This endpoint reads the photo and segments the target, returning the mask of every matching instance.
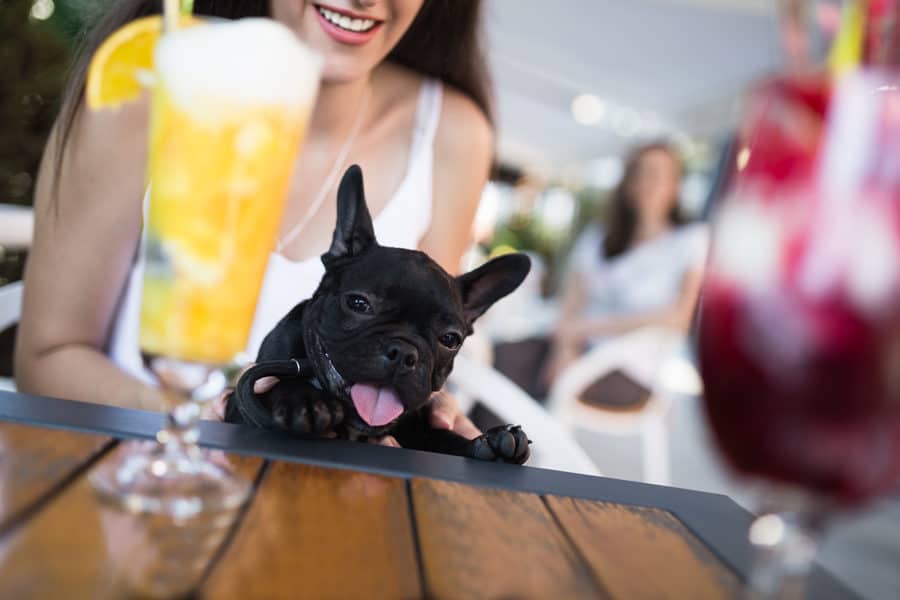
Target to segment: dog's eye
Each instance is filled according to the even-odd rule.
[[[454,332],[450,332],[442,335],[439,340],[442,345],[449,349],[454,350],[460,347],[462,343],[462,339],[460,335]]]
[[[345,297],[346,305],[351,311],[362,314],[372,314],[373,310],[371,305],[365,297],[357,294],[350,294]]]

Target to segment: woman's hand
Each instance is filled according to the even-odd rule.
[[[558,324],[552,339],[553,343],[550,354],[542,370],[541,379],[548,390],[553,383],[568,366],[580,357],[585,344],[590,335],[591,322],[581,319],[569,319]]]
[[[227,397],[234,389],[229,387],[224,390],[215,398],[204,404],[201,411],[201,419],[217,421],[224,421]]]
[[[227,401],[228,396],[233,392],[233,388],[229,387],[224,390],[215,398],[204,405],[201,414],[201,419],[220,421],[224,421]],[[264,394],[273,388],[279,381],[278,377],[270,376],[259,378],[255,383],[253,390],[255,394]],[[232,380],[236,381],[251,367],[256,363],[250,363],[242,369],[239,375]]]
[[[544,367],[541,375],[543,383],[549,391],[555,381],[567,367],[580,357],[580,353],[575,345],[557,343],[550,355]]]
[[[432,410],[430,424],[436,429],[444,429],[452,431],[468,439],[473,439],[483,434],[460,409],[456,398],[451,394],[442,391],[435,394],[432,401]]]
[[[584,343],[587,337],[587,333],[588,323],[580,319],[570,319],[559,324],[554,335],[554,338],[558,346],[574,347]]]

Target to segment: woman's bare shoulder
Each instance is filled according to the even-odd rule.
[[[490,135],[493,129],[487,116],[484,112],[472,98],[452,86],[444,84],[442,111],[442,122],[464,126],[467,131],[480,133],[484,135]]]
[[[493,129],[487,117],[478,105],[470,97],[450,86],[445,85],[440,120],[435,136],[434,144],[437,169],[450,169],[460,173],[485,171],[493,155]]]
[[[470,242],[470,233],[476,210],[488,176],[493,155],[493,134],[488,119],[471,99],[445,84],[439,124],[434,138],[433,189],[433,225],[421,245],[422,249],[430,254],[450,272],[457,272],[463,254]]]
[[[462,127],[462,137],[472,143],[472,135],[476,135],[483,141],[490,141],[492,128],[486,115],[476,103],[469,96],[444,82],[441,115],[441,129],[438,134],[451,135],[458,127]],[[395,107],[399,105],[415,108],[420,90],[427,77],[423,74],[391,62],[384,62],[377,68],[375,81],[379,84],[382,100],[387,100]]]

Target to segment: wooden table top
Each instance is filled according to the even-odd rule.
[[[240,473],[254,481],[254,495],[244,508],[192,526],[188,534],[173,525],[146,521],[98,503],[87,477],[96,465],[111,458],[123,438],[151,438],[161,423],[161,416],[142,412],[0,392],[0,598],[103,598],[124,596],[124,573],[155,573],[166,565],[177,567],[195,596],[209,598],[738,598],[749,566],[749,552],[744,541],[751,516],[725,496],[531,468],[478,462],[449,456],[331,440],[307,441],[225,423],[202,423],[201,444],[226,451],[223,456]],[[810,598],[853,598],[852,594],[821,568],[813,575]],[[191,551],[178,551],[179,535],[191,539]]]

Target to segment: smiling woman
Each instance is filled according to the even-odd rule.
[[[308,297],[323,273],[318,257],[327,248],[335,218],[336,177],[351,163],[359,163],[367,173],[367,192],[377,235],[387,245],[425,250],[451,273],[457,271],[461,255],[469,243],[470,226],[492,157],[488,78],[479,38],[480,1],[472,0],[331,0],[328,4],[296,0],[194,0],[194,13],[230,19],[266,15],[283,23],[323,58],[320,90],[304,148],[294,170],[276,251],[271,254],[247,352],[254,356],[263,337],[293,305]],[[159,409],[159,400],[137,351],[137,321],[143,260],[138,250],[143,230],[142,211],[146,201],[144,171],[148,106],[143,100],[114,111],[83,111],[86,66],[98,45],[123,24],[159,9],[153,0],[123,0],[111,4],[84,39],[37,182],[35,242],[26,277],[26,307],[22,317],[16,355],[16,380],[23,391],[109,404]],[[467,428],[452,405],[436,414],[436,421]],[[100,255],[106,260],[83,260]]]

